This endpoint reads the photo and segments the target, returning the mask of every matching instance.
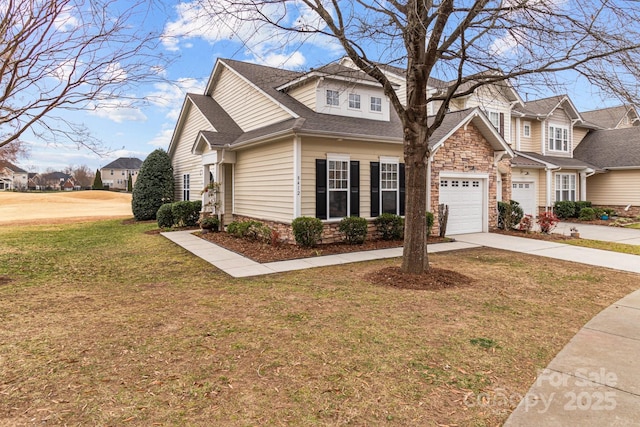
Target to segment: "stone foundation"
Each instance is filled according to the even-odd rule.
[[[626,206],[612,205],[593,205],[594,208],[608,208],[615,209],[617,216],[622,217],[629,217],[634,218],[640,216],[640,206],[632,206],[627,210],[625,210]]]
[[[291,225],[290,223],[279,222],[267,220],[263,220],[239,215],[233,215],[233,221],[249,221],[251,220],[258,221],[266,225],[272,229],[278,232],[278,239],[283,242],[289,244],[296,244]],[[321,239],[321,243],[331,243],[340,242],[343,240],[343,236],[339,229],[339,222],[323,222],[323,231]],[[368,220],[368,227],[367,240],[375,240],[380,238],[380,234],[377,230],[373,220]]]

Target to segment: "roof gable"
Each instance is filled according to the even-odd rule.
[[[624,121],[625,117],[629,117],[629,125],[633,126],[638,124],[639,117],[634,107],[630,105],[622,105],[618,106],[582,112],[581,114],[584,120],[605,129],[615,129],[624,126]]]
[[[130,170],[139,169],[142,164],[142,160],[135,158],[128,158],[122,157],[117,159],[103,167],[103,169],[126,169]]]
[[[550,97],[527,102],[526,102],[523,107],[518,107],[514,109],[514,112],[518,113],[522,116],[529,117],[540,118],[544,119],[552,115],[559,107],[564,106],[568,116],[572,119],[576,119],[583,120],[577,109],[571,100],[567,95],[557,95]]]

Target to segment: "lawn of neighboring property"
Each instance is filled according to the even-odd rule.
[[[537,374],[587,321],[604,308],[638,287],[636,275],[484,248],[430,255],[433,266],[455,270],[476,279],[471,286],[434,292],[399,289],[369,283],[363,279],[369,272],[400,263],[398,259],[336,266],[246,279],[233,279],[151,231],[157,227],[154,223],[130,224],[113,220],[78,224],[0,227],[0,425],[48,424],[97,425],[352,425],[453,425],[494,426],[502,423],[513,408],[491,398],[500,392],[512,398],[513,406],[525,394]]]
[[[636,223],[628,225],[627,224],[626,228],[639,229],[640,229],[640,223]]]
[[[570,239],[562,242],[564,243],[576,246],[612,251],[616,252],[636,255],[640,255],[640,246],[636,245],[624,244],[620,243],[586,239]]]

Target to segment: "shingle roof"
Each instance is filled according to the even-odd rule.
[[[581,114],[585,121],[595,124],[605,129],[615,129],[622,120],[633,107],[622,105],[618,106],[583,112]]]
[[[139,169],[142,163],[142,160],[135,158],[129,158],[121,157],[103,167],[103,169]]]
[[[640,127],[631,127],[622,129],[602,130],[589,133],[573,152],[575,157],[604,169],[611,168],[640,168]]]
[[[514,108],[514,111],[522,113],[526,115],[538,116],[539,115],[546,115],[552,112],[562,100],[566,95],[557,95],[550,97],[526,102],[524,107],[518,107]]]
[[[211,123],[219,134],[228,135],[238,135],[242,133],[242,129],[237,125],[223,108],[210,96],[188,93],[187,96]]]
[[[567,169],[600,169],[593,164],[584,161],[580,159],[576,158],[553,156],[544,155],[533,152],[519,152],[517,153],[541,162],[550,164],[556,167],[559,167]]]
[[[512,160],[511,158],[511,163],[512,167],[527,168],[544,168],[545,164],[539,161],[535,160],[519,155],[520,153],[516,151],[515,153],[516,155]]]
[[[3,168],[7,168],[14,172],[15,173],[27,173],[27,171],[7,161],[0,161],[0,169]]]

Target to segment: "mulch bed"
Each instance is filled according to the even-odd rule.
[[[494,233],[513,236],[534,239],[538,240],[553,241],[563,241],[577,239],[570,236],[558,234],[546,234],[538,232],[530,232],[526,233],[522,231],[514,230],[506,230],[499,229],[491,231]]]
[[[199,233],[193,233],[202,238],[260,263],[264,263],[337,254],[400,247],[403,245],[403,240],[397,240],[388,241],[382,240],[368,240],[359,245],[350,245],[343,243],[334,243],[320,244],[313,248],[305,248],[292,244],[282,243],[276,246],[272,245],[235,237],[225,232]],[[430,237],[429,243],[439,243],[451,240],[434,237]]]

